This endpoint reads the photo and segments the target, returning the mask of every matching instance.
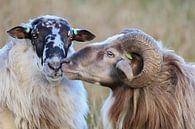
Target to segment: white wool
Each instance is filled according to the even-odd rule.
[[[86,92],[81,81],[71,81],[64,78],[63,80],[58,82],[52,83],[48,82],[45,76],[40,72],[38,67],[36,63],[35,63],[38,58],[35,53],[29,40],[25,40],[11,39],[11,41],[4,46],[0,51],[0,91],[0,129],[13,129],[17,128],[24,129],[55,129],[48,126],[47,123],[50,122],[52,126],[56,127],[60,129],[86,129],[87,125],[85,119],[88,111],[87,96]]]

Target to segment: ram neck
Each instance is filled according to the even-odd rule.
[[[114,101],[113,102],[111,108],[110,106],[109,115],[109,119],[113,128],[114,129],[130,129],[128,128],[135,129],[175,129],[173,128],[181,129],[185,129],[183,124],[183,120],[181,116],[181,110],[177,108],[179,106],[176,101],[177,101],[175,97],[174,98],[174,93],[167,92],[162,89],[159,89],[164,87],[156,86],[157,88],[132,89],[123,87],[119,87],[112,90],[112,97]]]

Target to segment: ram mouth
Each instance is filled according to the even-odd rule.
[[[73,79],[77,78],[77,77],[79,73],[78,71],[74,71],[67,69],[69,70],[65,69],[67,70],[63,70],[63,72],[64,76],[68,78],[69,79]]]
[[[92,83],[99,83],[100,78],[99,80],[98,77],[94,75],[93,74],[88,72],[75,70],[75,71],[67,69],[62,72],[64,72],[64,76],[68,78],[68,79],[81,80]]]
[[[63,70],[63,72],[65,75],[74,74],[78,74],[79,72],[80,71],[75,71],[67,69]]]

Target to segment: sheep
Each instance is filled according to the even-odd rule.
[[[124,30],[120,33],[113,36],[104,41],[88,45],[83,48],[64,61],[62,68],[65,75],[70,79],[78,79],[97,84],[110,88],[110,94],[103,106],[101,111],[103,124],[105,129],[195,129],[195,103],[193,99],[195,98],[195,66],[189,63],[185,62],[183,58],[179,56],[172,51],[162,47],[162,45],[152,37],[139,29],[134,28],[130,28]]]
[[[75,52],[72,45],[72,41],[80,41],[82,42],[92,40],[96,36],[87,30],[81,29],[73,29],[66,19],[56,16],[47,15],[45,16],[40,16],[30,20],[27,22],[13,28],[8,31],[9,39],[3,48],[0,49],[0,123],[0,129],[87,129],[87,124],[85,118],[88,112],[87,96],[86,91],[81,81],[75,80],[76,81],[69,80],[63,76],[61,68],[62,60]]]

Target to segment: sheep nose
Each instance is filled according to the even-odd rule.
[[[62,64],[62,63],[58,61],[56,62],[48,62],[48,67],[56,72],[61,68]]]

